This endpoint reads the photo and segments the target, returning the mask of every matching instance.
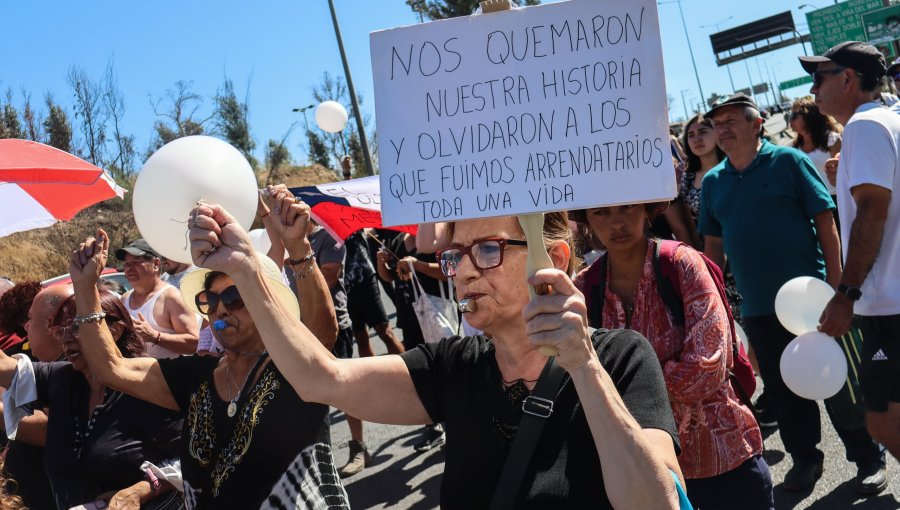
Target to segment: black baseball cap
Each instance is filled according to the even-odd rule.
[[[853,69],[864,76],[879,79],[885,75],[887,66],[884,56],[877,48],[867,43],[856,41],[848,41],[838,44],[827,51],[821,56],[809,56],[799,57],[803,69],[810,74],[814,73],[820,64],[826,62],[833,62],[840,66]]]
[[[737,93],[730,96],[720,98],[710,109],[706,114],[706,117],[711,117],[714,113],[716,111],[724,107],[731,106],[741,106],[750,107],[759,110],[758,106],[752,98],[746,94],[742,93]]]
[[[887,69],[886,74],[891,75],[892,75],[900,71],[900,58],[896,58],[893,62]]]
[[[125,247],[117,250],[115,254],[118,260],[125,260],[125,255],[128,254],[135,256],[154,258],[160,258],[160,255],[152,249],[148,243],[143,239],[137,239]]]

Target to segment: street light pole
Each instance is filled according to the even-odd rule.
[[[755,92],[748,62],[748,59],[744,58],[745,66],[750,86],[750,91],[754,101],[758,106],[759,102],[756,96]]]
[[[306,111],[316,106],[312,104],[307,106],[298,108],[293,108],[291,112],[302,113],[303,115],[305,128],[307,132],[309,131],[307,115],[306,116]]]
[[[690,118],[688,112],[687,104],[686,102],[684,93],[690,89],[682,89],[681,92],[681,97],[683,105],[685,118],[684,116],[685,123],[689,118]]]
[[[717,32],[721,31],[720,30],[719,25],[723,24],[726,22],[731,20],[735,16],[729,16],[729,17],[719,22],[701,26],[700,28],[708,28],[712,26],[715,26]],[[731,71],[730,70],[730,63],[725,65],[727,71],[732,89],[732,92],[735,92],[736,89]]]
[[[681,4],[681,0],[670,0],[672,1],[661,2],[657,2],[658,5],[676,3],[678,7],[691,59],[694,73],[701,98],[702,111],[706,110],[705,96],[703,92],[702,87],[693,52]]]
[[[359,106],[349,67],[335,10],[333,0],[328,0],[330,10],[336,37],[342,61],[352,105],[353,113],[355,117],[361,145],[366,167],[366,175],[374,175],[374,170],[370,154],[361,112]]]
[[[692,64],[700,95],[702,111],[706,111],[705,104],[706,106],[705,97],[706,97],[703,92],[691,44],[689,37],[689,33],[687,29],[685,20],[682,9],[681,0],[677,0],[678,7],[683,27],[691,58]]]

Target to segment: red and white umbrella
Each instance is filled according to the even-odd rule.
[[[13,139],[2,139],[0,143],[0,237],[17,232],[50,226],[59,221],[67,221],[84,208],[111,198],[124,196],[125,190],[117,185],[102,169],[63,151],[35,142]]]

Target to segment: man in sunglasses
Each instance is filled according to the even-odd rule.
[[[850,226],[842,231],[845,267],[837,292],[823,312],[820,330],[832,336],[840,336],[847,332],[855,318],[863,333],[860,379],[867,410],[867,427],[873,437],[887,447],[894,456],[900,458],[900,201],[892,195],[900,186],[900,117],[876,103],[881,79],[886,70],[884,56],[871,45],[859,42],[847,42],[834,47],[819,57],[799,57],[803,68],[816,76],[828,76],[815,81],[812,91],[822,112],[829,114],[844,125],[842,153],[839,162],[836,185],[841,223]],[[890,69],[896,72],[900,66],[892,65]]]
[[[768,403],[774,412],[785,447],[794,462],[784,481],[784,489],[799,491],[811,489],[822,474],[824,453],[816,447],[822,436],[817,403],[798,397],[786,387],[780,372],[780,359],[786,345],[796,337],[781,325],[774,311],[775,295],[785,282],[798,276],[810,276],[825,280],[835,287],[840,279],[840,246],[832,211],[834,203],[810,159],[797,149],[775,145],[761,138],[763,121],[756,103],[745,94],[736,94],[715,105],[708,113],[718,137],[717,143],[728,157],[704,177],[698,231],[705,236],[705,253],[723,268],[726,254],[742,300],[741,309],[745,330],[756,353]],[[878,453],[870,439],[862,438],[859,448]]]

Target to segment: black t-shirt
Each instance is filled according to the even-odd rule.
[[[369,257],[369,249],[367,237],[363,231],[358,231],[347,237],[344,244],[346,248],[346,259],[344,275],[344,282],[347,289],[348,293],[352,292],[353,288],[364,283],[371,282],[376,276],[375,269]]]
[[[27,507],[37,510],[55,508],[55,503],[51,488],[44,469],[44,447],[27,444],[21,441],[8,441],[5,434],[0,434],[0,450],[6,447],[6,452],[3,471],[7,479],[6,488],[7,492],[21,497]],[[35,361],[26,339],[20,337],[14,333],[10,334],[0,333],[0,347],[8,357],[20,353],[24,354]]]
[[[177,456],[181,421],[174,412],[107,388],[104,402],[88,415],[90,388],[86,379],[67,362],[34,363],[34,367],[39,406],[49,406],[48,430],[44,452],[46,470],[59,508],[66,508],[94,500],[104,492],[124,489],[142,480],[145,474],[139,467],[146,460],[158,465]]]
[[[228,403],[220,399],[214,386],[213,373],[219,359],[214,357],[192,356],[159,360],[160,368],[185,420],[182,433],[181,462],[187,507],[195,509],[220,509],[295,508],[295,502],[304,502],[310,508],[349,508],[345,492],[335,469],[331,449],[326,405],[303,402],[271,361],[262,369],[258,380],[252,388],[245,388],[239,401],[237,414],[230,419],[226,413]]]
[[[477,336],[447,338],[436,344],[425,344],[402,354],[420,399],[433,421],[446,423],[447,443],[441,494],[441,508],[488,508],[521,416],[521,403],[529,392],[521,382],[505,390],[496,361],[494,346],[490,340]],[[599,456],[573,384],[566,375],[566,385],[555,403],[554,412],[548,420],[520,487],[515,508],[585,508],[598,509],[612,508],[604,490]],[[676,429],[659,363],[649,342],[638,333],[628,330],[609,331],[601,330],[594,335],[594,344],[601,362],[613,381],[627,407],[642,428],[659,428],[669,433],[678,449]]]
[[[337,243],[325,229],[320,227],[308,237],[317,262],[320,266],[329,263],[336,263],[343,267],[335,284],[330,290],[338,324],[341,329],[353,327],[349,316],[347,304],[348,300],[347,293],[344,283],[344,273],[343,268],[345,264],[347,250],[346,246],[337,247]],[[286,265],[285,272],[290,288],[297,295],[296,280],[290,267]],[[305,265],[301,271],[306,271]]]

